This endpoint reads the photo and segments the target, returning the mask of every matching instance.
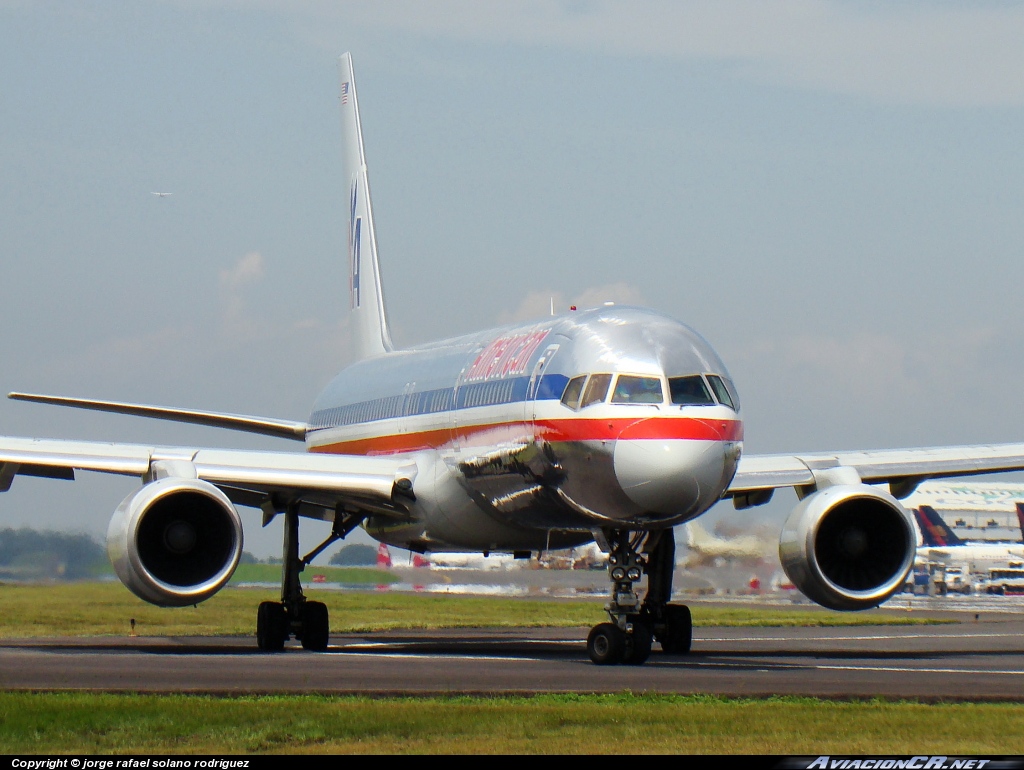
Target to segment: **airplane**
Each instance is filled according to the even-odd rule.
[[[1016,501],[1024,501],[1024,483],[935,482],[922,483],[903,503],[910,510],[924,506],[932,507],[963,538],[973,541],[992,542],[1020,541],[1021,535],[1018,519],[1014,515]]]
[[[439,569],[453,569],[484,570],[488,571],[516,569],[519,565],[512,555],[507,553],[471,553],[455,552],[453,553],[432,553],[429,557],[429,567]]]
[[[170,196],[174,194],[170,192],[151,192],[152,195],[159,197],[168,197]]]
[[[696,521],[691,521],[683,526],[686,537],[686,545],[692,553],[691,557],[682,563],[686,566],[691,567],[696,565],[713,563],[719,560],[736,561],[761,562],[774,556],[775,547],[753,533],[730,538],[718,537],[710,533]]]
[[[590,569],[607,569],[607,557],[600,549],[595,542],[590,544],[574,549],[569,552],[569,559],[571,563],[571,569],[579,570]]]
[[[381,543],[418,552],[525,552],[578,547],[595,541],[608,555],[608,619],[589,630],[586,652],[596,665],[644,664],[656,640],[669,655],[689,652],[693,630],[688,606],[672,602],[676,526],[695,518],[726,498],[739,510],[767,503],[778,488],[793,488],[799,500],[779,535],[780,560],[792,583],[811,599],[833,610],[860,610],[877,606],[901,589],[917,551],[913,516],[899,503],[923,480],[1024,469],[1024,444],[744,456],[740,399],[726,367],[710,344],[689,326],[648,308],[607,305],[403,349],[394,346],[388,328],[351,55],[340,58],[344,185],[347,192],[348,315],[357,361],[341,371],[316,400],[306,422],[93,399],[12,393],[14,399],[200,424],[291,439],[304,444],[305,453],[139,445],[13,437],[0,437],[0,492],[22,474],[72,480],[77,470],[137,476],[143,483],[117,506],[107,532],[107,551],[120,582],[146,602],[164,606],[191,606],[214,595],[230,579],[242,551],[243,527],[238,507],[260,509],[264,524],[283,516],[282,599],[258,605],[256,640],[260,651],[280,651],[293,636],[308,650],[326,650],[330,636],[327,607],[303,595],[300,573],[326,547],[360,527]],[[331,522],[331,535],[308,554],[300,557],[298,531],[303,518]],[[646,574],[646,595],[637,595]]]
[[[383,569],[390,569],[393,565],[392,559],[389,548],[385,543],[381,542],[378,546],[376,561],[376,567]]]
[[[936,562],[969,566],[971,572],[980,572],[996,564],[1006,565],[1010,560],[1024,560],[1024,542],[1008,543],[964,541],[953,532],[933,507],[923,505],[913,510],[922,535],[922,544],[918,551],[918,558],[926,564]],[[1022,534],[1024,534],[1024,504],[1016,503],[1016,509]]]

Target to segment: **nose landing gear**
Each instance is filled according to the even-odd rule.
[[[588,637],[587,648],[591,661],[598,665],[641,665],[649,658],[654,640],[659,641],[665,653],[680,654],[689,652],[692,638],[692,624],[689,608],[684,605],[670,603],[675,553],[674,532],[670,529],[659,532],[631,533],[626,530],[617,530],[606,533],[610,548],[608,568],[612,584],[611,600],[605,607],[611,621],[594,626]],[[645,573],[649,576],[648,591],[642,605],[635,591],[635,585]],[[646,555],[639,552],[645,546]]]

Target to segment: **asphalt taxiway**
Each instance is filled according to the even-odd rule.
[[[937,625],[818,628],[696,628],[690,655],[665,655],[656,650],[644,666],[595,667],[584,650],[587,629],[537,629],[409,631],[333,635],[327,653],[307,653],[296,645],[279,654],[259,653],[252,638],[113,638],[5,640],[0,643],[0,688],[41,690],[90,689],[107,691],[237,693],[296,692],[387,695],[408,694],[502,694],[623,692],[702,693],[737,696],[797,695],[843,698],[882,697],[933,700],[1024,700],[1024,614],[979,614],[950,613],[964,622]]]

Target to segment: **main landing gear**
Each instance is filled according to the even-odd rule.
[[[329,613],[326,605],[321,602],[307,600],[302,591],[299,575],[310,562],[329,545],[348,534],[362,520],[362,516],[355,516],[338,511],[331,536],[306,557],[300,558],[298,536],[299,516],[296,506],[290,506],[285,511],[283,547],[282,598],[280,602],[267,601],[260,603],[257,614],[257,643],[260,650],[270,652],[282,651],[290,636],[299,639],[304,649],[315,651],[326,651],[329,639]]]
[[[594,663],[600,665],[641,665],[648,659],[655,639],[660,643],[664,652],[678,654],[689,653],[692,636],[692,625],[689,607],[670,603],[675,554],[674,530],[668,529],[660,532],[632,533],[624,529],[606,532],[610,549],[608,567],[613,586],[611,600],[605,607],[611,621],[596,625],[590,632],[587,643],[588,654]],[[645,573],[649,576],[648,591],[642,605],[635,591],[635,585]],[[639,552],[646,545],[647,556]]]

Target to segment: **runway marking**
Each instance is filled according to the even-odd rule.
[[[383,648],[412,647],[437,644],[436,641],[425,642],[405,641],[396,641],[392,642],[368,642],[345,644],[339,645],[336,649],[361,651],[362,650],[371,650]],[[586,643],[585,639],[574,640],[524,639],[513,641],[517,645],[555,645],[578,646]],[[511,643],[507,640],[475,640],[471,642],[462,642],[462,644],[489,645],[507,645]]]
[[[885,672],[937,673],[946,674],[998,675],[1024,675],[1024,670],[993,670],[977,669],[929,668],[895,667],[868,667],[846,666],[820,666],[824,670],[863,670]]]
[[[954,668],[923,668],[888,666],[869,666],[810,664],[781,664],[770,667],[765,667],[764,663],[750,664],[737,664],[709,662],[696,662],[688,665],[683,661],[684,667],[735,668],[754,669],[766,673],[782,669],[802,670],[807,669],[816,670],[853,671],[915,673],[946,674],[995,675],[1017,675],[1024,676],[1024,670],[998,670]]]
[[[472,659],[472,660],[509,662],[526,660],[539,662],[544,658],[517,656],[480,655],[469,653],[458,654],[452,653],[421,653],[397,649],[392,653],[373,652],[371,648],[390,647],[394,645],[382,644],[331,646],[319,659],[325,661],[338,660],[338,653],[351,653],[360,657],[428,659],[439,660],[446,659],[459,660]],[[5,654],[9,652],[26,656],[39,653],[51,656],[62,656],[73,654],[65,651],[5,650]],[[216,654],[216,659],[222,661],[252,661],[252,654]],[[279,656],[275,653],[275,660],[285,663],[298,663],[298,657],[289,655]],[[204,653],[179,656],[183,658],[195,658],[208,657]],[[120,651],[125,653],[146,655],[145,651]]]
[[[726,642],[747,641],[754,642],[777,641],[830,641],[834,642],[918,639],[949,639],[953,640],[970,639],[1018,637],[1018,634],[1006,633],[978,634],[933,634],[897,634],[875,635],[841,636],[771,636],[755,637],[751,636],[737,637],[693,637],[693,642]]]
[[[518,662],[520,661],[541,662],[545,659],[520,656],[504,656],[461,654],[440,654],[397,651],[393,653],[382,653],[355,651],[361,657],[391,659],[398,657],[406,659],[441,660],[464,660],[471,659],[475,661]]]

